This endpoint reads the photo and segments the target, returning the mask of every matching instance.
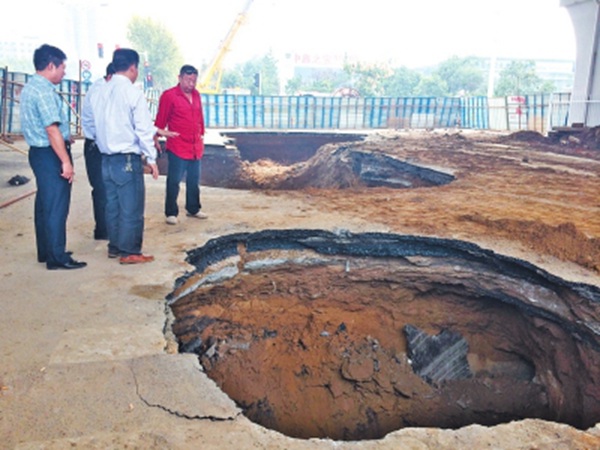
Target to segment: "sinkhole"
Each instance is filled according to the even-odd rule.
[[[248,419],[292,437],[349,440],[377,439],[404,427],[434,427],[454,429],[471,424],[494,425],[530,417],[554,421],[584,429],[600,421],[600,289],[590,285],[565,281],[523,260],[504,256],[464,241],[382,233],[356,233],[298,229],[233,234],[210,240],[203,246],[188,252],[187,261],[197,268],[176,280],[174,291],[167,298],[174,317],[171,327],[182,351],[196,354],[209,377],[242,408]]]
[[[319,188],[340,189],[364,187],[414,188],[446,185],[456,178],[450,169],[435,167],[427,167],[415,161],[407,161],[379,150],[376,145],[372,148],[362,148],[361,143],[366,135],[346,133],[294,133],[256,132],[229,132],[226,138],[235,141],[230,144],[206,144],[202,161],[201,184],[205,186],[241,189],[297,190],[307,188]],[[161,175],[168,172],[168,159],[164,152],[157,160]]]

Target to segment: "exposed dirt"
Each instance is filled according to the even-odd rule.
[[[580,133],[574,140],[566,138],[547,138],[536,132],[519,132],[509,135],[486,133],[400,133],[372,136],[363,143],[332,144],[323,146],[309,161],[286,167],[265,159],[251,163],[240,160],[236,187],[270,190],[276,197],[278,189],[286,191],[280,195],[300,198],[313,206],[351,211],[358,216],[366,218],[373,217],[377,222],[414,230],[414,234],[437,235],[452,235],[466,239],[506,239],[520,245],[525,250],[570,261],[600,273],[600,241],[598,237],[600,224],[600,151],[592,149],[600,145],[600,128]],[[369,188],[357,172],[354,161],[348,159],[347,149],[368,153],[388,155],[411,164],[453,174],[456,180],[445,186],[430,186],[412,182],[406,184],[409,189]]]
[[[567,332],[517,313],[513,308],[476,298],[405,287],[400,280],[388,281],[380,268],[358,278],[338,268],[299,269],[289,266],[275,271],[245,275],[186,297],[172,306],[180,321],[174,325],[190,342],[190,328],[195,327],[202,340],[201,361],[212,378],[258,422],[297,437],[326,436],[338,439],[361,439],[379,437],[392,430],[407,426],[459,427],[468,423],[495,424],[523,417],[549,418],[589,426],[583,419],[559,417],[550,391],[539,379],[544,366],[523,359],[517,350],[526,347],[535,353],[543,342],[554,342],[562,349],[552,364],[569,366],[559,355],[576,351]],[[591,132],[574,139],[551,140],[536,133],[517,133],[512,136],[454,132],[375,135],[363,142],[324,146],[311,161],[286,167],[267,161],[241,164],[241,177],[257,187],[270,188],[274,202],[296,197],[315,209],[351,211],[357,216],[405,233],[461,239],[509,253],[527,255],[527,260],[543,265],[554,259],[572,264],[581,277],[595,283],[600,272],[600,152],[595,150],[598,133]],[[443,390],[433,387],[410,371],[402,327],[410,322],[433,334],[449,328],[461,332],[478,351],[470,355],[474,378],[446,382]],[[417,186],[410,189],[368,188],[343,159],[333,157],[341,147],[387,155],[401,160],[454,175],[455,180],[442,186]],[[574,392],[563,384],[556,391]]]
[[[577,346],[564,330],[549,321],[531,318],[514,307],[488,298],[476,298],[467,293],[445,291],[439,287],[443,280],[430,280],[421,273],[418,284],[404,274],[386,274],[383,267],[355,268],[349,273],[338,267],[304,268],[285,266],[276,270],[244,276],[190,296],[175,304],[174,313],[182,318],[173,329],[185,343],[199,335],[203,344],[198,350],[200,360],[210,376],[245,409],[249,418],[265,426],[295,437],[327,437],[340,440],[377,439],[394,430],[410,426],[456,428],[474,423],[492,425],[524,418],[539,418],[567,422],[580,427],[592,425],[593,417],[581,418],[579,376],[585,364],[567,355],[577,355]],[[432,336],[448,329],[463,336],[469,344],[469,366],[473,376],[430,384],[414,373],[407,355],[407,344],[403,329],[409,324],[418,327]],[[563,354],[572,369],[551,379],[561,388],[546,385],[548,374],[555,374],[553,363],[562,359]],[[600,361],[598,354],[589,350],[588,361]],[[555,346],[551,350],[544,343],[553,340]]]

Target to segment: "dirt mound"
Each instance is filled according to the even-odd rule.
[[[512,141],[506,141],[506,136],[463,133],[410,133],[387,139],[382,138],[355,145],[357,149],[383,153],[404,161],[427,167],[439,167],[455,175],[456,180],[450,184],[410,189],[391,190],[386,188],[353,189],[351,197],[341,191],[311,192],[310,202],[325,209],[353,210],[359,217],[429,235],[451,235],[497,243],[499,238],[507,242],[519,242],[524,249],[569,261],[598,272],[600,224],[598,215],[600,184],[598,160],[600,152],[589,150],[582,151],[560,144]],[[595,153],[596,158],[588,157],[587,153]]]
[[[451,174],[417,165],[373,149],[357,146],[327,144],[319,149],[315,155],[307,161],[289,166],[282,166],[270,160],[260,160],[253,163],[242,162],[240,180],[244,180],[255,188],[282,190],[294,190],[311,188],[332,189],[364,188],[385,186],[395,188],[412,188],[447,184],[455,179]]]
[[[293,170],[293,167],[279,164],[269,159],[261,159],[254,162],[243,161],[240,165],[240,180],[243,180],[253,188],[266,189],[270,189],[278,183],[274,180],[286,179]]]
[[[512,141],[524,142],[537,143],[546,143],[548,142],[547,138],[540,133],[535,131],[524,130],[520,131],[510,134],[503,140]]]
[[[597,127],[589,128],[582,132],[580,136],[578,136],[580,143],[584,148],[598,150],[600,149],[600,126]]]
[[[464,220],[471,221],[485,226],[493,230],[494,234],[497,234],[524,242],[532,251],[553,256],[559,259],[572,261],[586,268],[600,272],[600,238],[589,238],[579,231],[573,223],[564,223],[554,226],[535,221],[502,219],[494,220],[487,219],[480,214],[463,216]]]

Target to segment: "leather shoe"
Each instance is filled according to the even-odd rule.
[[[44,258],[39,258],[38,256],[38,262],[41,263],[45,263],[46,261],[46,259]],[[71,251],[67,251],[65,252],[69,257],[72,256],[73,252]]]
[[[87,262],[77,261],[73,259],[69,259],[71,260],[63,264],[52,264],[48,263],[47,265],[47,269],[50,270],[67,270],[78,269],[83,268],[87,266]]]
[[[154,261],[154,257],[150,255],[136,254],[131,254],[133,255],[124,256],[120,257],[119,262],[124,265],[127,264],[135,264],[146,263]]]

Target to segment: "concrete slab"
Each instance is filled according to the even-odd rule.
[[[210,418],[214,420],[233,420],[242,411],[218,387],[203,371],[196,356],[191,354],[180,355],[158,355],[132,360],[132,368],[136,381],[140,398],[150,406],[162,408],[176,415],[188,418]]]
[[[50,358],[50,364],[71,364],[97,361],[130,359],[145,354],[154,354],[162,352],[166,346],[165,338],[160,329],[153,326],[127,326],[123,325],[100,328],[91,328],[67,330],[63,334]]]

